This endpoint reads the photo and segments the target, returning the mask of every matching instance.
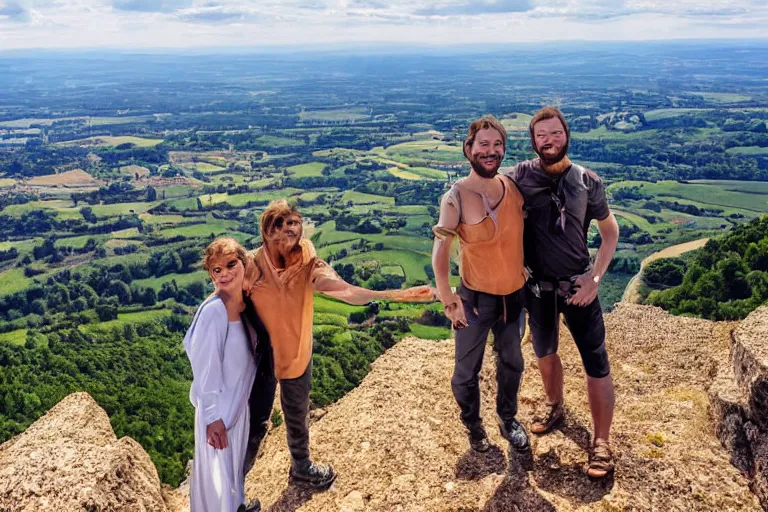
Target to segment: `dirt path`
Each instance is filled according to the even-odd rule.
[[[625,289],[621,302],[627,303],[637,303],[639,299],[639,288],[641,284],[641,276],[643,268],[651,262],[659,259],[666,258],[676,257],[684,253],[703,247],[710,238],[704,238],[668,247],[652,254],[641,261],[641,269],[630,281]]]

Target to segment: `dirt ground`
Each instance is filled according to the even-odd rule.
[[[729,462],[729,457],[715,437],[709,416],[707,390],[718,360],[727,356],[732,324],[671,316],[657,308],[622,303],[606,317],[608,344],[616,390],[616,408],[612,441],[618,464],[614,478],[594,483],[583,472],[590,440],[591,422],[580,359],[568,333],[561,334],[561,352],[566,374],[567,421],[563,427],[546,436],[533,438],[532,461],[514,454],[512,458],[495,425],[494,396],[496,388],[491,350],[487,351],[481,382],[484,421],[494,446],[484,455],[470,451],[450,388],[454,343],[405,339],[379,358],[361,385],[334,405],[311,428],[313,458],[333,463],[340,477],[329,491],[314,493],[287,485],[289,459],[283,426],[269,434],[264,451],[246,480],[248,498],[259,497],[268,511],[541,511],[618,511],[622,510],[695,511],[761,511],[744,478]],[[531,346],[524,346],[527,367],[521,389],[519,418],[527,428],[544,394]]]

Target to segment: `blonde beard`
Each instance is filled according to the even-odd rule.
[[[546,165],[540,158],[539,160],[541,168],[546,172],[552,174],[562,174],[571,165],[571,161],[566,154],[560,161],[550,165]]]

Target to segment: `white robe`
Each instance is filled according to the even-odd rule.
[[[222,301],[214,295],[200,306],[184,339],[184,345],[193,370],[193,380],[190,392],[190,400],[195,408],[195,451],[190,482],[190,500],[191,512],[235,512],[245,499],[243,467],[248,440],[249,426],[248,400],[256,372],[256,367],[244,328],[249,328],[254,343],[256,334],[253,329],[240,322],[229,322],[226,309]],[[227,430],[228,448],[221,450],[215,449],[207,443],[206,426],[218,419],[222,419]]]

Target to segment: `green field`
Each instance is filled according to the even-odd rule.
[[[292,138],[263,135],[255,139],[255,142],[263,146],[273,148],[280,149],[289,147],[304,146],[305,144],[304,139],[294,139]]]
[[[452,163],[463,162],[464,158],[461,147],[457,145],[449,145],[442,141],[430,140],[421,140],[401,143],[390,146],[385,149],[379,148],[372,150],[372,153],[381,155],[403,163],[418,165],[424,162],[429,162]]]
[[[49,118],[26,118],[9,121],[0,121],[0,127],[9,128],[27,128],[34,124],[36,125],[49,126],[56,122],[60,121],[85,120],[90,119],[91,125],[95,126],[115,124],[122,124],[144,122],[153,118],[153,116],[136,116],[114,117],[89,117],[79,116],[77,117]]]
[[[155,278],[156,277],[134,280],[132,284],[144,287],[149,287],[159,291],[164,283],[169,283],[175,279],[177,286],[181,287],[193,282],[206,282],[209,280],[209,276],[207,272],[203,270],[181,274],[174,273]]]
[[[119,313],[117,319],[94,324],[81,325],[77,327],[83,332],[108,331],[114,328],[121,328],[126,324],[146,323],[155,321],[171,315],[171,311],[167,309],[154,309],[129,313]]]
[[[750,194],[763,194],[768,195],[768,182],[747,181],[725,180],[693,180],[688,183],[700,185],[708,185],[731,191],[742,192]]]
[[[189,238],[205,238],[212,234],[218,236],[225,234],[233,234],[238,223],[236,221],[218,220],[208,220],[204,223],[196,224],[165,229],[156,232],[165,237],[183,236]]]
[[[68,246],[77,249],[82,249],[86,244],[89,239],[95,239],[98,243],[109,239],[110,235],[83,235],[81,236],[62,238],[56,239],[54,243],[56,247]]]
[[[730,93],[714,92],[687,92],[690,94],[702,97],[705,101],[715,103],[737,103],[750,101],[752,97],[747,95]]]
[[[395,202],[394,197],[381,196],[353,191],[348,190],[343,193],[341,200],[344,202],[351,202],[357,204],[381,204],[394,206]]]
[[[422,325],[423,324],[412,323],[410,326],[411,332],[410,334],[419,338],[427,340],[444,340],[452,338],[452,332],[450,328]]]
[[[645,112],[644,115],[645,119],[649,122],[676,117],[687,114],[692,113],[706,112],[710,109],[696,108],[664,108],[660,109],[656,109]]]
[[[314,314],[327,313],[342,316],[346,318],[350,313],[363,311],[366,307],[360,306],[350,305],[324,296],[320,294],[315,294],[314,303]]]
[[[367,119],[370,117],[364,108],[341,108],[342,109],[307,110],[303,110],[298,114],[301,121],[342,121],[353,122]]]
[[[624,181],[609,185],[607,190],[611,191],[620,187],[639,186],[641,192],[654,197],[665,196],[672,198],[688,199],[706,205],[738,208],[760,212],[768,211],[768,195],[754,194],[724,189],[716,185],[689,184],[672,181],[661,181],[654,183],[635,181]]]
[[[402,169],[398,167],[392,167],[387,169],[390,174],[401,179],[407,180],[418,181],[424,178],[418,174]]]
[[[500,121],[507,131],[527,131],[531,120],[533,116],[525,113],[511,113],[503,116]]]
[[[57,143],[54,145],[63,146],[71,146],[75,145],[82,146],[112,147],[128,143],[133,144],[138,147],[150,147],[155,146],[163,142],[163,139],[154,139],[131,136],[97,136],[81,139]]]
[[[327,164],[319,162],[313,162],[311,163],[303,164],[292,166],[287,168],[286,171],[298,178],[322,176],[322,172],[327,166]]]
[[[4,333],[0,333],[0,343],[8,343],[16,345],[23,346],[26,342],[27,333],[28,329],[20,329]]]
[[[31,252],[35,246],[42,242],[42,239],[38,238],[28,239],[17,241],[0,242],[0,250],[6,251],[12,248],[16,248],[20,254],[25,254]]]
[[[740,146],[738,147],[733,147],[726,150],[726,153],[730,154],[753,155],[768,155],[768,147],[752,146]]]
[[[25,289],[33,283],[32,279],[25,276],[23,268],[12,268],[2,272],[0,272],[0,296],[14,293]]]
[[[633,132],[629,132],[609,130],[604,126],[601,126],[588,132],[574,132],[573,135],[574,139],[594,140],[613,139],[623,140],[632,139],[638,139],[655,137],[659,131],[652,129]]]
[[[16,180],[9,178],[0,178],[0,188],[5,188],[13,186],[16,182]]]
[[[362,253],[354,254],[338,261],[342,263],[357,263],[367,261],[376,261],[382,264],[397,265],[401,266],[409,282],[418,279],[425,279],[426,275],[424,269],[425,265],[431,264],[431,256],[411,251],[397,250],[385,250],[381,251],[373,251]]]

